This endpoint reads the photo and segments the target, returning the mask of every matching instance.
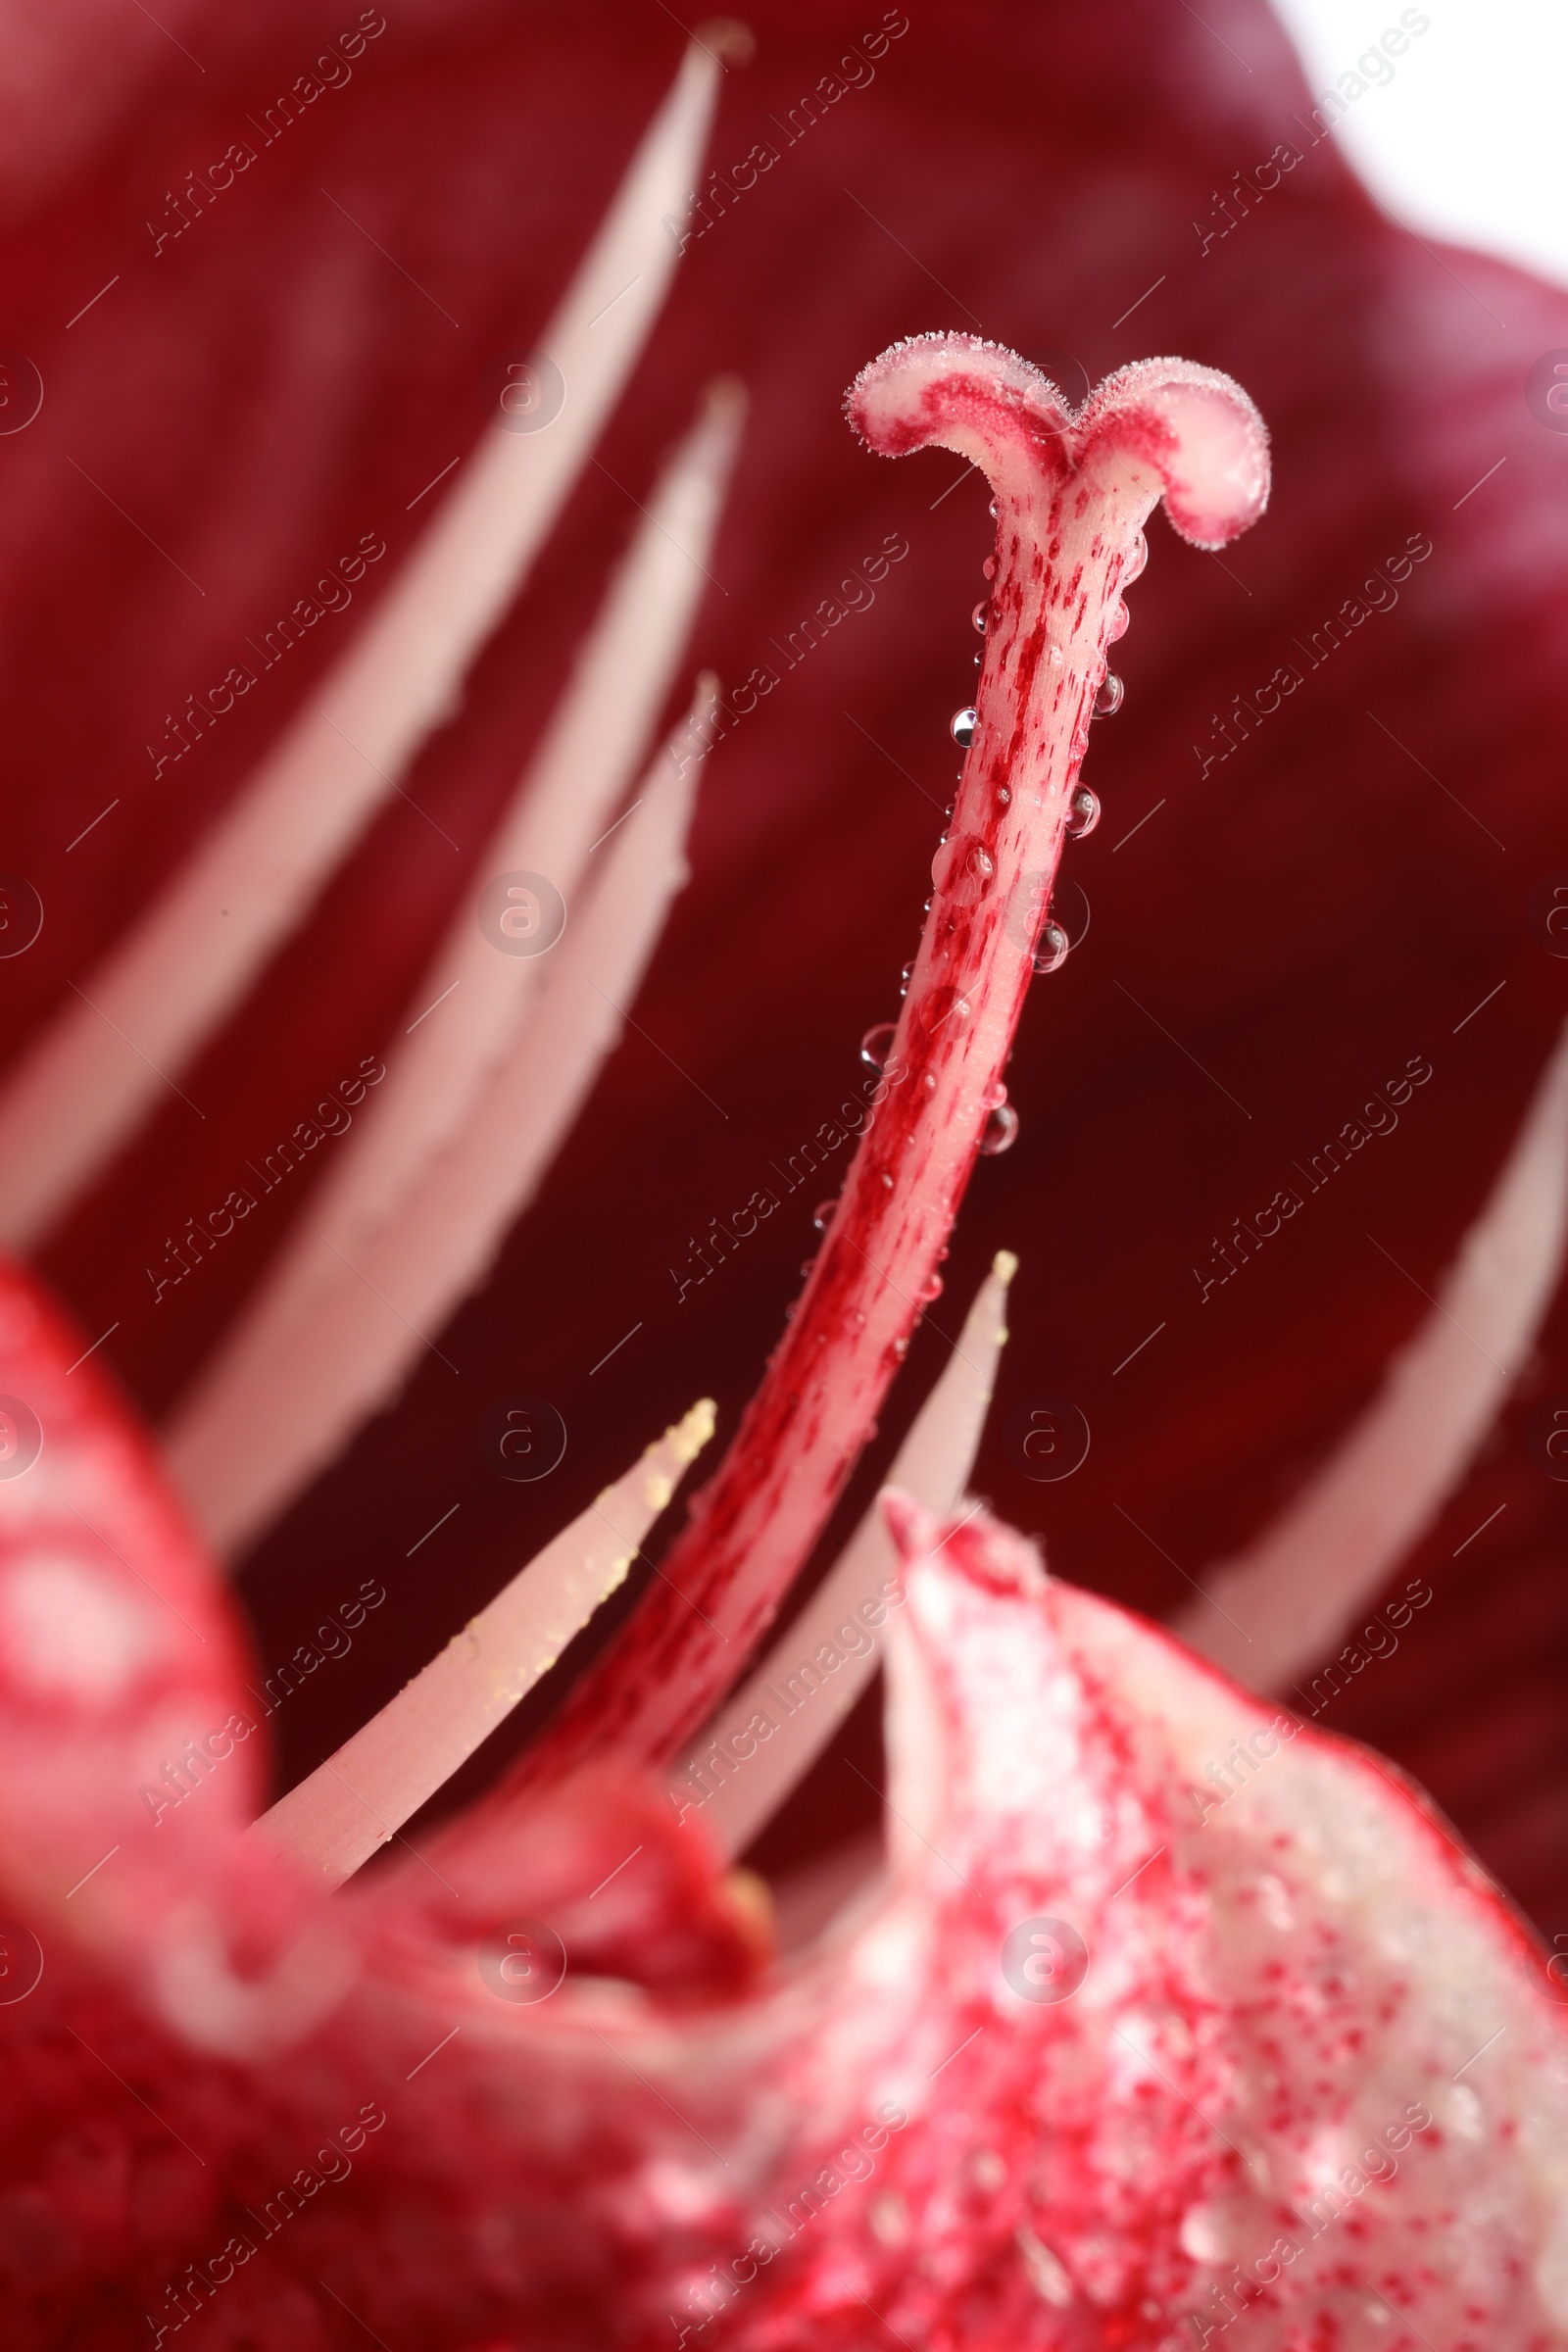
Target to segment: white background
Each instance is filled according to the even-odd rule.
[[[1502,256],[1568,285],[1568,0],[1420,0],[1431,25],[1396,63],[1393,81],[1369,89],[1338,120],[1334,136],[1374,196],[1396,218],[1417,229]],[[1332,86],[1386,28],[1397,26],[1404,0],[1274,0],[1275,10],[1298,51],[1315,94]]]

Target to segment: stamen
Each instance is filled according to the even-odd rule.
[[[311,1348],[313,1330],[343,1287],[344,1260],[358,1265],[475,1111],[502,1056],[515,1054],[566,948],[534,956],[499,953],[466,890],[445,941],[409,1001],[412,1029],[323,1180],[174,1419],[172,1442],[186,1467],[188,1431],[220,1393],[233,1398],[232,1430],[246,1429],[251,1398],[275,1380],[280,1363]],[[568,935],[582,917],[577,886],[600,877],[590,860],[668,692],[701,590],[745,410],[738,386],[714,385],[698,422],[666,466],[642,526],[578,660],[570,685],[510,809],[478,865],[481,878],[525,871],[546,877],[565,902]],[[598,981],[619,1004],[637,983],[623,964]],[[662,758],[661,807],[673,821],[680,809]],[[675,867],[655,835],[644,852],[672,878]],[[205,1487],[217,1531],[228,1523],[216,1493]],[[371,1298],[359,1306],[377,1328],[387,1320]],[[598,854],[599,864],[615,864],[617,834]]]
[[[540,347],[565,386],[561,412],[540,430],[517,432],[492,422],[369,620],[185,866],[36,1039],[0,1096],[0,1241],[15,1250],[33,1247],[72,1207],[242,998],[259,969],[297,925],[432,731],[452,712],[468,664],[514,596],[582,467],[662,305],[677,254],[664,220],[683,218],[711,119],[720,59],[694,41]]]
[[[1391,1365],[1376,1398],[1312,1481],[1245,1553],[1201,1578],[1214,1605],[1195,1603],[1175,1620],[1182,1640],[1257,1690],[1287,1690],[1296,1677],[1330,1654],[1385,1577],[1455,1492],[1528,1356],[1560,1276],[1568,1212],[1568,1034],[1566,1029],[1546,1066],[1509,1157],[1426,1319]]]
[[[477,880],[519,871],[542,874],[562,896],[571,921],[590,856],[627,787],[668,695],[702,590],[746,407],[740,386],[722,381],[711,388],[696,425],[667,463],[639,530],[577,659],[572,678],[510,808],[479,860]],[[309,1226],[280,1250],[244,1321],[247,1331],[261,1332],[297,1314],[323,1273],[322,1240],[351,1254],[375,1233],[471,1113],[497,1059],[514,1044],[553,969],[551,956],[503,955],[475,918],[471,895],[466,891],[441,948],[411,996],[406,1017],[416,1024],[388,1058],[388,1074],[313,1198]]]
[[[1220,545],[1250,524],[1267,498],[1267,440],[1253,407],[1227,377],[1178,361],[1145,362],[1109,377],[1076,416],[1031,366],[993,345],[954,334],[898,345],[864,371],[850,395],[850,415],[873,449],[892,455],[936,443],[966,457],[992,479],[998,508],[995,576],[975,720],[951,830],[933,864],[934,895],[904,1010],[884,1063],[880,1102],[803,1297],[716,1479],[699,1495],[666,1568],[701,1617],[653,1592],[579,1688],[524,1771],[557,1774],[605,1743],[656,1763],[676,1754],[711,1711],[739,1656],[758,1640],[819,1533],[907,1346],[994,1106],[1029,979],[1111,641],[1120,633],[1120,591],[1141,565],[1141,525],[1162,495],[1177,530],[1201,545]]]
[[[318,1242],[325,1277],[291,1302],[292,1312],[244,1329],[206,1371],[167,1433],[167,1459],[195,1516],[220,1545],[232,1551],[258,1533],[396,1392],[463,1298],[482,1280],[503,1238],[531,1196],[620,1033],[623,1008],[636,992],[673,897],[685,881],[684,843],[701,765],[690,745],[707,737],[717,691],[705,676],[694,704],[643,778],[640,803],[602,851],[606,861],[548,961],[554,968],[535,1014],[488,1077],[472,1116],[367,1246],[350,1254]]]
[[[903,1597],[896,1554],[880,1505],[873,1502],[845,1551],[809,1601],[671,1775],[673,1793],[693,1806],[728,1857],[741,1854],[793,1792],[881,1664],[880,1645],[868,1634]],[[1001,1252],[976,1296],[954,1353],[901,1447],[886,1481],[940,1514],[955,1510],[972,1470],[1004,1343],[1005,1297],[1018,1262],[1011,1252]],[[842,1658],[829,1674],[812,1661],[824,1643]],[[773,1727],[760,1740],[751,1728],[759,1718]],[[737,1734],[751,1741],[737,1768]],[[718,1783],[712,1797],[691,1795],[711,1781]],[[840,1639],[848,1632],[863,1646],[858,1649]]]
[[[539,1554],[416,1676],[343,1746],[262,1817],[255,1829],[321,1884],[338,1886],[428,1801],[554,1664],[562,1650],[622,1581],[648,1528],[666,1506],[681,1477],[712,1433],[713,1404],[704,1399]]]

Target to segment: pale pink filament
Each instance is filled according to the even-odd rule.
[[[604,1058],[619,1039],[623,1014],[656,945],[669,902],[686,878],[683,846],[701,764],[678,751],[710,710],[715,688],[705,679],[696,707],[648,769],[637,807],[601,852],[606,863],[551,955],[548,988],[533,1017],[493,1070],[474,1112],[368,1243],[351,1255],[318,1241],[326,1271],[290,1320],[223,1350],[179,1412],[167,1440],[169,1463],[196,1517],[220,1546],[233,1549],[254,1534],[337,1454],[367,1417],[391,1399],[461,1299],[478,1284],[577,1113]]]
[[[1455,1491],[1528,1355],[1561,1271],[1568,1201],[1568,1034],[1566,1030],[1541,1079],[1519,1136],[1430,1313],[1386,1374],[1379,1395],[1301,1494],[1240,1556],[1209,1570],[1200,1580],[1213,1602],[1194,1601],[1175,1621],[1181,1638],[1242,1681],[1260,1690],[1283,1690],[1335,1647],[1382,1581]]]
[[[712,1431],[713,1407],[706,1401],[696,1406],[524,1568],[393,1700],[265,1815],[257,1829],[314,1877],[334,1887],[348,1878],[438,1790],[549,1669],[566,1644],[623,1580],[645,1535]]]
[[[648,844],[634,813],[614,828],[611,819],[665,699],[702,588],[744,410],[739,390],[720,384],[666,467],[541,745],[456,912],[444,943],[416,990],[383,1086],[369,1098],[316,1195],[172,1420],[169,1444],[219,1531],[235,1525],[194,1431],[221,1423],[230,1434],[220,1441],[227,1474],[243,1486],[269,1417],[261,1401],[292,1356],[313,1348],[319,1325],[343,1298],[345,1268],[381,1244],[417,1188],[473,1117],[505,1059],[517,1056],[558,972],[577,969],[572,933],[602,867],[615,863],[621,830]],[[488,877],[517,870],[545,875],[567,904],[567,941],[539,957],[501,954],[476,919],[475,897]],[[528,1120],[509,1148],[519,1189],[540,1172],[536,1152],[561,1134]],[[635,908],[623,944],[644,938],[646,914],[667,904],[668,861],[656,858],[648,906]],[[356,1399],[316,1397],[320,1430],[350,1434],[360,1418]],[[659,808],[671,814],[682,803],[664,757],[656,762]],[[624,1004],[631,967],[624,959],[598,984]],[[286,1456],[272,1463],[273,1493],[286,1500],[292,1466]],[[386,1318],[369,1298],[359,1300],[355,1320]],[[466,1245],[453,1236],[458,1261]]]

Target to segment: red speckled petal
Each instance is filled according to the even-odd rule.
[[[148,2310],[170,2323],[213,2297],[214,2340],[272,2347],[347,2342],[320,2282],[374,2335],[436,2352],[498,2344],[668,2346],[716,2318],[739,2352],[858,2352],[882,2330],[949,2352],[1175,2352],[1241,2317],[1259,2352],[1549,2352],[1568,2317],[1568,2020],[1506,1907],[1417,1795],[1371,1757],[1259,1706],[1154,1629],[1043,1575],[1030,1545],[990,1520],[943,1521],[891,1497],[907,1596],[894,1620],[890,1877],[857,1923],[771,1977],[748,1899],[655,1790],[605,1773],[556,1789],[519,1816],[500,1797],[427,1852],[333,1907],[358,1954],[358,1982],[272,2065],[226,2057],[68,1963],[31,2001],[2,2011],[4,2147],[135,2144],[141,2177],[169,2174],[161,2203],[85,2233],[59,2161],[32,2168],[33,2274],[0,2280],[10,2341],[40,2352],[90,2309],[125,2341]]]
[[[24,1276],[0,1267],[0,1892],[8,1904],[79,1935],[119,1933],[137,1908],[132,1889],[173,1886],[254,1815],[266,1769],[261,1705],[244,1687],[253,1670],[231,1606],[169,1494],[149,1449],[100,1373],[86,1338],[71,1329]],[[235,1740],[236,1716],[253,1728]]]

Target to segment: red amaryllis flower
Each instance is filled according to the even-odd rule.
[[[19,2341],[661,2340],[706,2323],[774,2340],[1200,2341],[1236,2317],[1282,2341],[1549,2341],[1563,2328],[1550,1974],[1373,1769],[1261,1712],[1155,1638],[1051,1588],[1010,1538],[908,1515],[892,1876],[849,1939],[773,1972],[748,1882],[723,1879],[707,1824],[737,1843],[788,1788],[736,1775],[671,1808],[634,1768],[664,1761],[746,1665],[765,1588],[721,1671],[705,1584],[648,1607],[537,1765],[417,1856],[333,1900],[241,1838],[268,1714],[299,1780],[581,1504],[545,1583],[504,1596],[358,1748],[403,1822],[621,1573],[700,1433],[589,1497],[704,1387],[731,1416],[751,1384],[791,1257],[885,1104],[902,1135],[893,1009],[949,794],[945,732],[990,544],[982,492],[870,465],[836,419],[838,388],[878,343],[934,314],[1087,382],[1160,343],[1229,368],[1277,435],[1268,529],[1223,560],[1166,544],[1138,596],[1127,711],[1054,769],[1049,849],[1005,877],[1014,958],[1070,959],[1004,1080],[1009,1101],[956,1098],[939,1192],[910,1176],[910,1207],[938,1219],[982,1117],[1007,1157],[981,1172],[955,1293],[999,1239],[1025,1246],[1018,1348],[982,1482],[1055,1566],[1144,1604],[1171,1605],[1255,1688],[1299,1676],[1301,1712],[1369,1730],[1423,1772],[1504,1871],[1548,1904],[1560,1806],[1549,1699],[1553,1397],[1527,1355],[1555,1264],[1561,1111],[1549,1087],[1483,1228],[1480,1253],[1439,1287],[1523,1115],[1554,1014],[1544,473],[1559,446],[1521,391],[1560,337],[1554,301],[1509,272],[1443,259],[1381,223],[1336,172],[1332,103],[1302,91],[1265,22],[762,19],[700,162],[718,62],[746,44],[706,34],[606,220],[676,51],[620,17],[133,26],[136,67],[39,36],[36,107],[13,152],[14,742],[64,787],[16,798],[5,1217],[83,1326],[69,1340],[21,1287],[11,1293],[6,1899],[13,2056],[6,2291]],[[816,1531],[876,1385],[852,1380],[802,1512],[788,1478],[808,1399],[717,1491],[780,1573]],[[211,1527],[249,1546],[259,1648],[248,1677],[202,1565],[98,1383],[111,1359]],[[843,1841],[875,1806],[871,1718],[836,1744],[768,1843],[772,1866]],[[656,935],[699,776],[696,879],[612,1065],[532,1215],[456,1322],[614,1032]],[[906,1479],[961,1486],[1000,1302],[988,1293],[907,1454]],[[968,829],[946,845],[904,1034],[930,996],[947,902],[983,908],[994,847]],[[277,1820],[330,1877],[388,1832],[304,1784]],[[845,1694],[901,1581],[815,1626]],[[852,1348],[819,1270],[783,1361]],[[904,1303],[931,1371],[957,1326],[929,1279]],[[1506,1394],[1518,1428],[1424,1538]],[[1219,1585],[1202,1563],[1237,1550],[1327,1454],[1276,1535]],[[678,672],[694,594],[724,700]],[[1061,829],[1112,814],[1046,901]]]

